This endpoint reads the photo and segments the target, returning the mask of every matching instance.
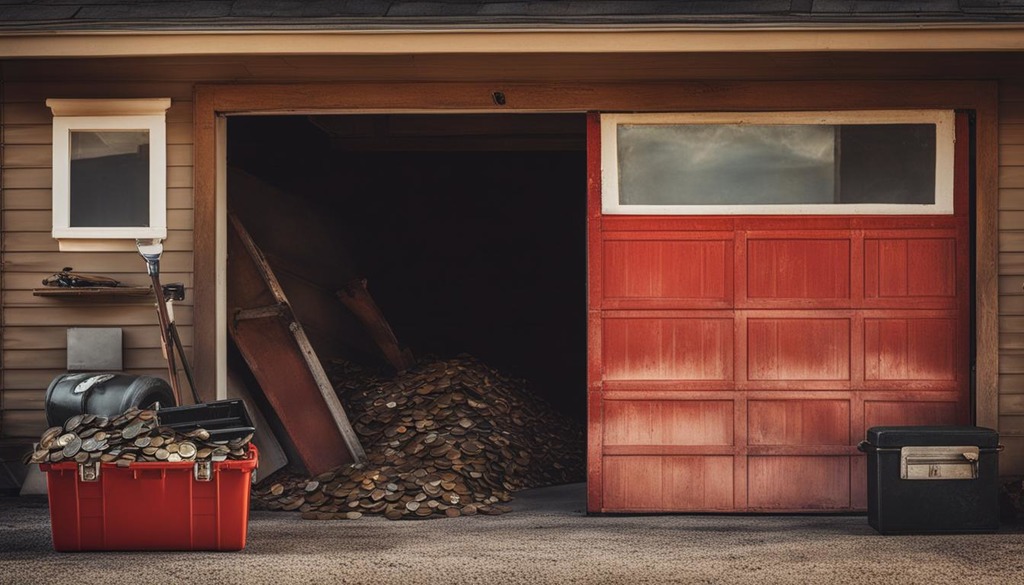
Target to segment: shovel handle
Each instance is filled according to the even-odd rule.
[[[171,323],[165,302],[162,298],[162,289],[159,279],[159,273],[158,268],[156,272],[150,272],[153,285],[153,289],[157,299],[157,308],[158,318],[161,335],[161,344],[167,360],[169,380],[176,404],[182,404],[180,386],[174,354],[174,346],[170,331]]]

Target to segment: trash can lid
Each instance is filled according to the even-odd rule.
[[[957,446],[962,445],[984,447],[998,447],[998,434],[995,430],[983,427],[965,426],[879,426],[867,429],[867,442],[876,447],[933,446]]]

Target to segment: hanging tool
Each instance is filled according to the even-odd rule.
[[[192,396],[195,404],[203,403],[198,393],[191,367],[185,354],[175,323],[173,313],[173,302],[183,300],[185,291],[183,283],[175,283],[164,286],[159,281],[159,264],[163,249],[162,241],[158,239],[138,239],[136,244],[140,254],[147,263],[147,272],[151,279],[154,292],[157,297],[157,311],[161,334],[161,344],[168,366],[169,381],[176,401],[180,406],[182,397],[175,356],[175,349],[178,353],[190,387]]]

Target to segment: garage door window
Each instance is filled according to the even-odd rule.
[[[602,115],[603,208],[605,213],[630,214],[952,214],[953,177],[953,111],[876,111],[868,112],[821,112],[720,114]]]

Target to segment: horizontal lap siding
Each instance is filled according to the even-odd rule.
[[[2,193],[0,199],[0,244],[4,253],[0,303],[3,331],[0,378],[0,437],[32,437],[42,426],[41,395],[49,380],[63,370],[54,356],[65,350],[64,329],[74,325],[107,325],[124,327],[127,365],[134,372],[161,372],[151,350],[159,347],[151,308],[146,302],[62,301],[31,296],[41,279],[64,266],[104,273],[134,285],[144,283],[145,277],[133,254],[58,253],[50,234],[50,112],[45,106],[45,98],[171,97],[174,103],[168,114],[168,220],[167,263],[164,270],[164,281],[182,281],[192,289],[192,106],[193,78],[208,81],[296,76],[295,64],[275,57],[255,65],[186,63],[126,69],[122,76],[105,63],[75,60],[62,68],[39,69],[36,62],[25,61],[5,69],[9,74],[36,77],[41,81],[4,83],[0,112],[0,137],[2,141]],[[1024,473],[1024,229],[1024,79],[1001,83],[999,233],[1000,428],[1008,448],[1002,459],[1004,472]],[[301,73],[299,78],[390,77],[378,68],[342,70],[326,63],[321,71]],[[192,345],[191,289],[180,313],[186,345]],[[633,57],[623,57],[628,65],[609,79],[632,69]],[[477,79],[481,69],[468,69],[465,77]],[[735,76],[752,75],[749,68],[739,68]],[[437,68],[445,78],[451,77],[450,68]],[[120,75],[123,81],[108,81]],[[871,76],[878,75],[871,64]]]
[[[48,383],[66,369],[66,327],[120,327],[123,331],[125,369],[132,373],[166,376],[153,304],[148,300],[43,298],[31,294],[44,278],[68,265],[81,272],[105,274],[130,285],[148,285],[144,261],[133,252],[60,252],[51,235],[51,113],[45,105],[46,98],[87,98],[172,97],[172,105],[167,114],[168,147],[167,156],[168,237],[161,265],[163,282],[185,282],[186,301],[176,304],[175,314],[186,350],[190,356],[193,337],[192,302],[193,194],[192,83],[9,83],[4,86],[2,109],[2,223],[3,271],[0,304],[3,319],[0,390],[0,438],[35,438],[45,427],[43,398]]]
[[[1024,474],[1024,289],[1024,180],[1024,81],[1013,81],[1001,84],[999,168],[999,336],[999,428],[1002,443],[1007,447],[1000,459],[1001,474]]]

